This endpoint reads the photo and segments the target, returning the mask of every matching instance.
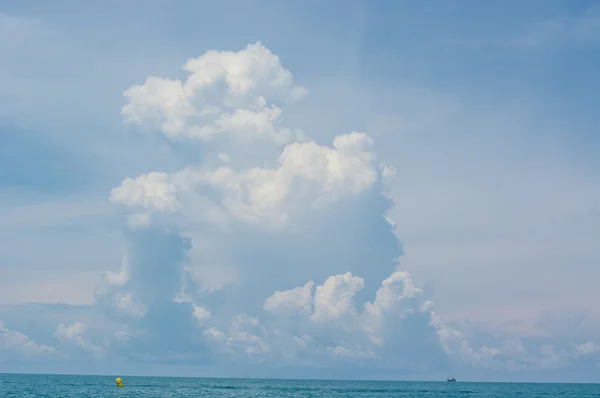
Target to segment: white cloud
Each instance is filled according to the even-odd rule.
[[[232,347],[235,351],[244,353],[250,356],[261,356],[270,351],[271,347],[264,339],[266,332],[265,328],[260,323],[258,319],[244,315],[234,317],[229,330],[229,336],[226,343],[229,347]]]
[[[355,309],[354,298],[357,292],[361,290],[364,286],[364,280],[359,277],[354,277],[349,271],[348,273],[329,277],[323,285],[317,286],[314,298],[314,309],[313,318],[317,321],[334,321],[342,317],[353,313]]]
[[[302,135],[280,125],[281,108],[266,101],[293,100],[306,96],[307,90],[294,84],[292,74],[282,66],[279,58],[258,41],[237,52],[212,50],[197,58],[189,59],[182,68],[189,74],[185,82],[150,76],[143,85],[132,86],[123,93],[129,99],[121,112],[126,122],[137,125],[146,130],[159,130],[171,139],[192,138],[211,140],[220,135],[227,134],[242,140],[258,138],[265,138],[278,144],[284,144]]]
[[[62,342],[71,342],[82,348],[84,350],[90,352],[93,356],[101,357],[104,355],[105,351],[104,347],[96,346],[84,338],[84,335],[86,331],[86,326],[82,323],[77,321],[70,325],[59,324],[54,332],[54,336]]]
[[[462,364],[490,369],[519,370],[534,370],[554,368],[572,361],[575,355],[584,356],[600,351],[597,344],[590,342],[577,346],[571,351],[557,349],[551,344],[542,344],[535,350],[528,349],[519,341],[497,341],[495,347],[483,345],[476,347],[458,330],[444,322],[434,310],[434,304],[426,298],[422,289],[415,287],[411,277],[407,272],[395,272],[383,281],[372,302],[366,302],[360,311],[354,301],[355,294],[364,287],[364,280],[349,273],[331,276],[312,293],[313,282],[309,282],[303,286],[283,292],[277,291],[264,301],[264,310],[276,318],[271,318],[270,323],[262,323],[256,318],[241,316],[234,318],[228,334],[212,328],[204,332],[225,347],[235,347],[229,354],[234,355],[244,352],[250,355],[268,356],[272,359],[299,361],[306,356],[336,366],[336,361],[352,359],[355,367],[365,361],[380,363],[396,362],[397,369],[414,366],[419,357],[429,361],[449,359]],[[336,320],[330,323],[323,323],[324,319]]]
[[[312,313],[312,291],[314,284],[311,280],[304,285],[304,286],[281,292],[277,291],[270,297],[266,299],[263,308],[267,311],[278,314],[305,315]]]
[[[153,172],[133,179],[129,178],[123,181],[119,189],[113,189],[111,193],[110,200],[114,202],[119,202],[128,205],[139,205],[143,208],[162,210],[173,210],[178,206],[178,202],[176,198],[176,192],[177,188],[172,184],[168,182],[169,176],[167,173],[163,173]]]
[[[303,349],[316,351],[331,358],[378,359],[392,359],[396,355],[407,355],[392,347],[394,342],[388,339],[402,339],[408,337],[421,341],[405,341],[404,343],[418,346],[431,337],[426,334],[410,336],[403,336],[402,328],[416,328],[423,319],[427,328],[434,334],[442,327],[450,328],[435,322],[436,318],[429,301],[422,295],[423,290],[415,287],[409,274],[405,272],[395,272],[383,281],[373,302],[366,302],[359,311],[355,300],[356,294],[365,287],[364,279],[348,273],[330,276],[322,285],[317,286],[311,301],[312,282],[307,283],[304,287],[290,290],[286,292],[277,292],[265,300],[265,310],[283,318],[293,315],[297,315],[300,301],[304,321],[293,326],[295,329],[286,331],[291,334],[301,334],[312,333],[307,341],[316,342],[316,345],[302,344]],[[441,335],[438,341],[430,341],[427,347],[421,347],[425,356],[441,349]],[[290,341],[294,341],[299,336],[291,336]],[[274,303],[281,304],[275,307]]]
[[[75,323],[69,326],[65,326],[63,323],[58,326],[54,335],[59,339],[72,340],[80,340],[82,335],[85,330],[85,325],[79,322],[75,322]]]
[[[221,331],[215,327],[211,327],[204,332],[204,334],[217,341],[221,342],[225,339],[225,334]]]
[[[586,343],[576,346],[575,350],[578,355],[583,356],[594,355],[592,354],[600,353],[600,344],[598,344],[594,342],[586,342]]]
[[[111,201],[144,210],[171,211],[185,203],[183,211],[187,211],[190,217],[190,210],[195,204],[204,203],[203,213],[198,216],[208,221],[212,212],[217,211],[245,221],[264,222],[277,225],[287,221],[289,213],[300,203],[302,211],[341,200],[346,197],[360,194],[373,188],[381,176],[375,156],[371,151],[374,142],[366,134],[354,132],[336,137],[331,148],[311,142],[293,143],[286,146],[278,157],[276,169],[255,167],[240,171],[223,166],[213,170],[202,168],[189,168],[173,173],[154,173],[124,180],[120,187],[113,189],[110,197]]]
[[[131,357],[202,358],[212,350],[234,357],[298,364],[320,363],[359,366],[367,360],[389,368],[425,369],[457,363],[492,368],[536,368],[562,363],[569,354],[546,345],[533,354],[518,342],[474,343],[454,326],[442,320],[424,289],[417,288],[409,272],[393,270],[402,251],[388,212],[392,204],[385,188],[397,171],[378,162],[372,137],[359,131],[336,136],[331,146],[319,144],[280,125],[281,104],[304,95],[305,90],[293,84],[291,73],[282,67],[278,58],[258,43],[236,53],[211,51],[185,64],[190,75],[185,82],[150,77],[143,86],[134,86],[125,92],[128,102],[121,111],[125,121],[149,130],[159,130],[171,139],[201,139],[208,147],[202,162],[174,172],[153,172],[125,180],[111,192],[110,201],[122,205],[127,210],[127,259],[119,273],[108,274],[96,294],[97,303],[128,332],[114,336],[129,348]],[[258,151],[259,155],[250,153],[266,140],[278,153]],[[223,166],[213,167],[212,151]],[[266,317],[258,316],[261,306]]]
[[[211,317],[211,313],[205,308],[200,306],[195,305],[193,306],[194,310],[194,316],[200,321]]]
[[[38,344],[27,336],[17,331],[7,329],[4,323],[0,321],[0,352],[4,352],[4,355],[10,354],[14,354],[20,357],[44,354],[50,354],[55,352],[55,348],[50,346]]]
[[[128,217],[128,226],[133,230],[153,223],[174,226],[189,231],[191,225],[210,225],[222,229],[238,222],[280,227],[305,217],[308,211],[325,208],[332,204],[373,191],[379,179],[390,179],[392,169],[377,163],[372,140],[367,134],[354,132],[336,137],[332,147],[320,145],[301,136],[281,135],[284,130],[273,130],[281,109],[276,107],[265,107],[265,100],[284,101],[303,97],[307,92],[304,88],[294,85],[291,73],[282,66],[279,59],[258,42],[239,52],[211,51],[186,63],[185,69],[191,74],[184,83],[167,79],[149,78],[144,86],[134,86],[124,93],[129,100],[122,110],[124,120],[144,128],[160,130],[171,138],[191,138],[212,139],[216,133],[228,133],[249,142],[262,143],[261,132],[269,131],[276,144],[287,144],[272,162],[264,158],[253,158],[249,154],[231,156],[237,145],[234,141],[217,141],[217,159],[228,163],[227,167],[210,168],[207,163],[170,173],[155,172],[124,180],[120,186],[112,190],[110,200],[135,210]],[[195,278],[207,264],[194,264],[188,272],[198,286],[209,286],[217,283]],[[239,276],[232,275],[226,279],[234,282]],[[252,164],[252,160],[259,161],[261,165]]]

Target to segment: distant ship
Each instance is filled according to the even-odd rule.
[[[454,378],[451,378],[447,379],[447,382],[456,382],[456,379]]]

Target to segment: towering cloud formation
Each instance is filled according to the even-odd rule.
[[[403,252],[387,214],[392,203],[384,193],[394,170],[378,162],[373,141],[366,133],[354,132],[338,136],[328,145],[320,144],[301,131],[284,125],[282,106],[305,96],[308,90],[294,83],[292,75],[269,50],[257,42],[238,52],[211,51],[183,65],[189,75],[185,81],[153,77],[124,91],[127,102],[121,111],[126,122],[142,131],[163,134],[171,140],[202,143],[202,161],[175,172],[155,172],[126,179],[110,193],[110,200],[125,211],[128,250],[120,273],[109,273],[95,295],[108,316],[123,324],[115,339],[134,356],[150,359],[198,361],[210,350],[259,361],[267,359],[293,364],[359,365],[367,361],[375,367],[421,369],[445,363],[449,357],[459,361],[497,366],[507,349],[472,348],[461,333],[441,321],[423,290],[415,286],[409,274],[397,270],[397,259]],[[83,343],[71,327],[62,326],[56,333]],[[584,345],[580,352],[594,351]]]

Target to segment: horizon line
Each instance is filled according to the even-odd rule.
[[[67,376],[90,377],[151,378],[193,379],[222,380],[268,380],[291,381],[295,381],[344,382],[377,382],[400,383],[448,383],[448,380],[428,380],[372,379],[357,379],[313,378],[269,377],[245,377],[237,376],[233,377],[225,376],[218,377],[214,376],[178,376],[156,375],[109,374],[63,373],[58,372],[56,373],[0,372],[0,376],[9,375],[36,376]],[[600,382],[569,382],[531,381],[495,381],[459,380],[455,381],[459,383],[496,384],[568,384],[591,385],[600,385]]]

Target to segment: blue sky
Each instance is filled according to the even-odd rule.
[[[595,101],[600,85],[600,9],[595,1],[411,2],[356,1],[306,2],[144,2],[131,0],[96,3],[65,1],[0,2],[0,60],[0,313],[0,371],[229,376],[440,379],[600,381],[599,245],[600,197],[600,142]]]

